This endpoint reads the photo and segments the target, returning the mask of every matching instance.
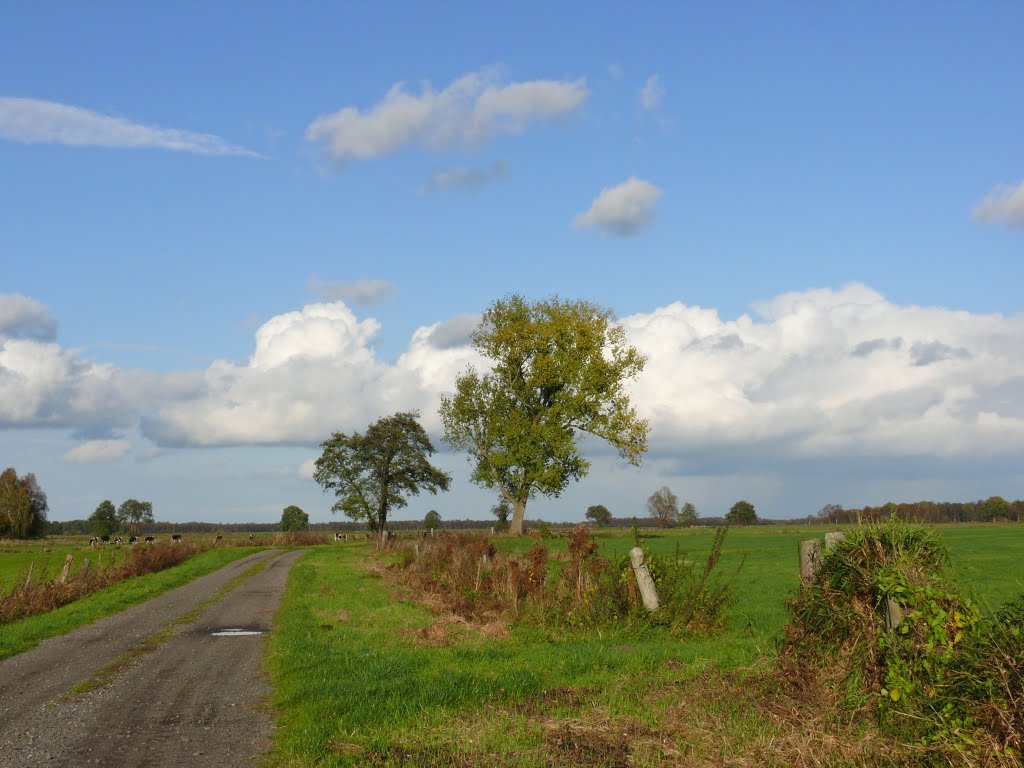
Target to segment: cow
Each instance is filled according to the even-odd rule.
[[[91,537],[89,541],[89,546],[92,548],[96,548],[100,541],[98,537]]]
[[[146,536],[144,540],[145,543],[150,544],[154,543],[155,541],[155,537],[153,536]]]
[[[174,534],[170,537],[173,543],[177,543],[182,541],[182,536],[179,534]]]
[[[215,539],[215,540],[214,544],[217,545],[221,544],[223,540],[223,536],[221,535],[217,535]]]
[[[123,543],[123,538],[119,536],[114,539],[114,542],[116,546],[121,546]]]
[[[110,538],[112,538],[108,535],[104,535],[100,537],[100,541],[104,544],[106,544],[110,542]]]
[[[249,541],[252,542],[254,541],[254,534],[250,533],[248,536]]]
[[[343,540],[343,537],[341,533],[337,532],[335,532],[334,537],[335,542],[339,542]]]
[[[128,541],[129,545],[137,543],[139,537],[135,536],[131,536]]]

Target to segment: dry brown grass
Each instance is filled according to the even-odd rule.
[[[181,564],[194,555],[209,548],[209,541],[200,544],[189,542],[159,542],[151,545],[138,545],[129,550],[121,562],[102,568],[87,559],[88,567],[71,573],[67,581],[62,583],[59,579],[46,583],[33,584],[15,589],[0,599],[0,625],[34,615],[48,612],[120,581],[159,571]]]

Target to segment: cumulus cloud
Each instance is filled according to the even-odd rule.
[[[297,473],[300,478],[307,479],[312,479],[315,471],[315,458],[310,458],[303,462],[298,468]]]
[[[569,81],[540,80],[499,84],[493,72],[475,72],[461,77],[440,91],[435,91],[429,83],[424,83],[420,95],[408,92],[404,83],[394,84],[381,101],[364,111],[352,106],[318,118],[306,129],[306,139],[322,145],[331,160],[341,163],[356,159],[369,159],[392,153],[414,143],[433,149],[480,146],[498,135],[522,132],[531,122],[563,116],[577,109],[586,99],[589,93],[583,80]]]
[[[749,470],[764,472],[809,461],[879,461],[881,456],[924,461],[1018,457],[1024,446],[1024,315],[1009,317],[894,304],[866,286],[855,284],[837,290],[819,289],[782,294],[757,305],[751,314],[723,320],[714,309],[677,303],[621,318],[630,339],[650,360],[631,391],[639,411],[652,423],[652,464],[683,467],[686,474]],[[141,423],[142,435],[160,446],[315,445],[335,430],[363,429],[379,415],[418,408],[428,429],[438,432],[437,404],[468,364],[487,367],[470,346],[469,335],[479,319],[472,315],[457,316],[415,329],[404,352],[394,361],[379,360],[372,344],[380,326],[373,318],[360,318],[343,302],[313,304],[272,318],[256,330],[252,354],[243,362],[217,360],[204,370],[163,374],[119,370],[48,342],[9,338],[0,342],[0,426],[66,427],[106,436],[68,454],[67,460],[116,455],[120,449],[109,433]]]
[[[95,440],[84,443],[68,451],[63,457],[65,462],[80,464],[89,464],[112,463],[120,460],[131,452],[131,445],[128,440],[120,439],[110,439],[106,440]]]
[[[27,339],[37,341],[53,341],[57,334],[57,322],[48,313],[44,305],[33,299],[17,294],[0,294],[0,338]]]
[[[575,220],[575,225],[579,228],[591,228],[600,230],[612,236],[623,237],[637,233],[652,221],[655,215],[654,204],[664,193],[650,182],[631,177],[624,182],[614,187],[603,189],[587,211],[578,215]]]
[[[665,95],[665,89],[659,75],[654,74],[647,79],[641,89],[639,94],[640,102],[643,108],[649,110],[654,110],[661,106]]]
[[[259,157],[258,153],[243,147],[232,145],[217,135],[139,124],[123,118],[106,115],[79,107],[37,99],[0,97],[0,138],[26,143],[44,143],[77,146],[95,146],[125,148],[157,148],[203,155],[238,155]]]
[[[1016,186],[999,184],[973,209],[972,215],[976,220],[987,223],[1001,223],[1014,228],[1024,228],[1024,182]]]
[[[506,174],[506,165],[501,161],[497,161],[488,168],[464,168],[458,167],[442,171],[432,175],[425,186],[426,191],[436,192],[451,189],[476,189],[500,179]]]
[[[311,291],[325,298],[348,301],[361,305],[369,305],[378,303],[391,298],[394,293],[394,285],[387,281],[376,279],[366,279],[354,281],[343,281],[337,282],[323,281],[314,276],[309,279],[308,285]]]

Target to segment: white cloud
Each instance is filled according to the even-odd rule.
[[[502,178],[507,170],[505,164],[501,161],[497,161],[488,168],[463,168],[459,167],[445,170],[437,173],[430,177],[425,187],[427,191],[441,191],[449,189],[475,189],[486,185]]]
[[[301,478],[308,479],[312,479],[315,471],[315,458],[310,458],[303,462],[299,467],[296,474]]]
[[[1002,184],[997,185],[972,211],[972,215],[976,220],[988,223],[1002,223],[1014,228],[1024,228],[1024,181],[1016,187]]]
[[[37,99],[0,97],[0,138],[26,143],[45,143],[75,146],[94,146],[128,148],[157,148],[203,155],[230,155],[259,156],[257,152],[239,146],[231,145],[219,136],[191,131],[143,125],[123,118],[106,115],[79,107]]]
[[[63,458],[65,462],[80,464],[91,464],[110,463],[118,461],[131,452],[131,444],[128,440],[120,439],[110,439],[106,440],[94,440],[86,442],[65,453]]]
[[[652,184],[632,176],[624,182],[614,187],[604,189],[593,202],[588,211],[577,216],[574,224],[580,228],[595,228],[613,236],[628,236],[634,234],[651,222],[655,215],[654,204],[662,195],[662,191]]]
[[[438,92],[425,82],[419,95],[406,92],[404,82],[393,85],[381,101],[364,111],[351,106],[318,118],[307,128],[306,139],[323,144],[328,157],[339,164],[354,159],[368,159],[395,152],[410,144],[418,143],[430,148],[471,147],[482,145],[497,135],[522,132],[530,122],[562,116],[575,110],[585,101],[589,93],[583,80],[571,81],[538,80],[500,85],[491,71],[466,74]]]
[[[17,294],[0,294],[0,338],[29,339],[37,341],[52,341],[57,337],[57,322],[48,314],[44,305],[33,299]]]
[[[657,109],[663,101],[665,94],[665,89],[659,75],[654,74],[647,79],[641,89],[639,94],[640,102],[643,108],[649,110]]]
[[[394,294],[394,285],[387,281],[376,279],[365,279],[354,281],[323,281],[313,275],[308,282],[308,286],[311,291],[325,298],[348,301],[361,305],[368,305],[378,303],[391,298]]]

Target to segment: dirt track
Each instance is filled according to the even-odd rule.
[[[291,565],[301,553],[270,551],[252,555],[158,598],[41,644],[35,649],[0,663],[0,764],[6,768],[85,765],[141,767],[186,766],[255,766],[257,756],[269,747],[272,722],[262,703],[269,690],[262,673],[263,636],[257,635],[213,636],[211,632],[228,628],[268,631]],[[192,622],[176,627],[172,637],[115,675],[111,683],[80,695],[67,695],[71,689],[210,597],[231,580],[259,561],[268,561],[265,569],[242,582]]]

